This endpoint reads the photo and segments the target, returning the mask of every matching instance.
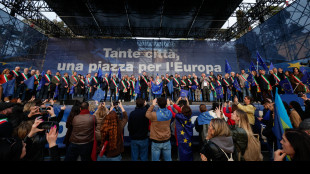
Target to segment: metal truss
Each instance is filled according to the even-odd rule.
[[[12,16],[16,16],[16,14],[29,21],[29,24],[33,24],[43,30],[44,34],[49,35],[55,37],[67,36],[71,37],[74,35],[72,31],[68,28],[65,29],[61,28],[51,21],[40,12],[52,12],[53,10],[49,8],[45,1],[41,0],[0,0],[0,4],[4,5],[3,11],[4,10],[7,12]]]
[[[216,34],[214,38],[221,40],[229,41],[235,38],[240,37],[250,30],[251,29],[253,24],[255,24],[262,23],[273,15],[271,15],[275,7],[279,7],[284,8],[282,7],[286,5],[286,0],[257,0],[257,2],[255,3],[241,3],[234,13],[233,12],[232,17],[239,17],[238,21],[229,28],[224,32],[219,30]]]

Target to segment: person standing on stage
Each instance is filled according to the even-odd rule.
[[[125,93],[124,101],[130,101],[131,98],[130,87],[131,89],[130,78],[126,73],[125,78],[125,80],[127,88],[127,93]]]
[[[210,102],[210,96],[209,92],[211,80],[204,74],[206,73],[202,73],[200,80],[202,93],[202,98],[204,102]]]
[[[50,98],[54,99],[54,94],[56,89],[56,85],[57,87],[60,83],[61,77],[60,72],[56,72],[56,74],[57,75],[53,76],[51,83],[50,91],[50,95],[49,99]]]
[[[233,100],[236,95],[239,99],[239,95],[238,92],[234,86],[234,80],[236,79],[237,81],[240,79],[236,78],[235,74],[235,72],[232,72],[230,73],[231,75],[229,79],[230,86],[231,88],[232,98]]]
[[[84,97],[85,101],[88,101],[90,98],[90,94],[91,86],[90,88],[91,78],[92,80],[91,75],[89,72],[86,76],[85,80],[86,84],[85,89],[85,96]]]
[[[59,88],[60,88],[59,95],[59,99],[62,100],[67,100],[68,98],[68,96],[70,88],[70,81],[68,73],[64,73],[64,76],[60,79],[60,83]]]
[[[24,81],[29,80],[27,79],[31,77],[30,76],[29,69],[27,68],[25,68],[23,73],[21,73],[21,76],[19,76],[20,83],[17,88],[17,98],[21,98],[22,101],[24,101],[26,96],[27,87],[25,83],[24,85]],[[21,97],[20,95],[21,93]]]
[[[272,99],[270,98],[272,98],[271,93],[272,87],[268,79],[268,75],[265,74],[265,70],[263,70],[265,69],[261,70],[261,73],[259,77],[259,82],[258,82],[262,93],[263,101],[264,101],[268,98]]]
[[[229,80],[229,75],[227,72],[224,76],[224,78],[222,80],[222,84],[224,92],[224,102],[228,101],[229,99],[230,101],[231,96],[231,91],[230,93],[230,94],[227,94],[227,90],[228,90],[232,91],[231,90]]]
[[[109,88],[110,80],[109,78],[108,80],[108,73],[106,73],[104,78],[103,79],[102,85],[102,89],[105,93],[104,102],[105,102],[107,97],[108,91],[110,87]]]
[[[46,74],[41,78],[44,78],[45,82],[45,84],[41,87],[40,96],[39,98],[42,99],[48,99],[50,90],[50,86],[51,82],[52,74],[51,70],[47,70]]]
[[[193,84],[193,77],[189,74],[187,78],[188,83],[189,87],[189,90],[188,99],[193,101],[194,96],[194,92],[191,88],[191,87]]]
[[[252,97],[249,89],[250,85],[247,79],[248,78],[248,74],[246,74],[244,68],[243,70],[242,68],[241,73],[239,76],[240,85],[243,95],[244,96],[248,96]]]
[[[301,93],[306,93],[307,91],[307,86],[304,85],[301,80],[304,75],[303,74],[296,66],[293,70],[293,74],[291,76],[291,80],[292,88],[294,89],[294,93],[296,94]]]
[[[2,84],[3,84],[11,80],[12,80],[13,76],[10,74],[10,70],[8,69],[4,69],[1,75],[0,76],[0,102],[2,102],[3,90]],[[8,101],[9,99],[9,97],[4,97],[4,102]]]
[[[167,98],[171,98],[171,95],[168,89],[168,88],[167,84],[170,82],[169,75],[168,74],[165,74],[165,76],[163,80],[163,92],[165,96],[166,100]]]
[[[186,75],[185,74],[182,78],[181,83],[181,89],[189,91],[189,83]]]
[[[196,89],[193,88],[193,86],[191,87],[194,92],[193,101],[197,101],[196,102],[200,101],[200,97],[201,91],[199,80],[197,76],[195,75],[193,75],[193,79],[192,82],[193,80],[193,85],[197,86],[196,87]]]
[[[73,87],[74,85],[74,94],[72,94],[72,99],[75,95],[76,97],[77,91],[77,85],[79,80],[77,76],[77,72],[73,72],[73,74],[70,78],[70,83]]]
[[[124,75],[120,81],[119,90],[119,99],[121,102],[125,102],[124,101],[125,96],[128,91],[127,87],[127,83]]]
[[[118,85],[119,81],[117,77],[116,78],[116,74],[113,74],[112,78],[110,80],[110,85],[109,83],[110,89],[110,101],[115,101],[116,101],[116,95],[118,92]],[[112,100],[112,96],[113,96],[113,100]]]
[[[97,71],[94,75],[94,77],[92,79],[90,84],[91,88],[90,99],[92,98],[95,92],[98,88],[100,81],[99,83],[98,75]]]
[[[180,82],[180,78],[179,78],[177,73],[175,73],[175,77],[173,79],[173,89],[174,89],[173,93],[173,97],[175,101],[179,98],[180,94],[181,86]]]
[[[137,81],[136,80],[134,76],[132,75],[130,79],[130,86],[131,100],[130,98],[131,102],[136,101],[136,96],[137,94],[135,92],[135,86]]]
[[[83,97],[85,95],[85,91],[86,85],[85,79],[83,75],[81,75],[79,79],[79,81],[77,85],[77,96],[79,97]]]
[[[140,81],[141,91],[140,89],[141,95],[141,97],[147,101],[148,96],[147,98],[148,81],[149,83],[148,77],[145,71],[144,71],[141,77]]]

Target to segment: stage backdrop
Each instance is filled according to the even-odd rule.
[[[58,70],[62,74],[67,71],[70,75],[74,71],[84,75],[88,73],[94,74],[100,67],[104,73],[109,73],[110,69],[117,74],[120,67],[122,75],[127,74],[136,76],[144,71],[153,76],[178,73],[182,75],[186,75],[194,73],[199,76],[203,73],[209,74],[212,70],[216,74],[225,74],[225,59],[227,59],[233,71],[239,71],[238,68],[234,44],[233,42],[204,41],[184,40],[168,40],[112,39],[64,39],[50,38],[48,44],[45,61],[43,68],[44,71],[51,69],[53,74]]]

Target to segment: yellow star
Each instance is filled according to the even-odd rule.
[[[182,127],[184,127],[184,124],[182,124]]]
[[[184,136],[185,132],[183,130],[180,132],[182,136],[183,134]]]
[[[192,144],[192,143],[190,141],[189,146],[190,148]]]
[[[185,138],[184,141],[184,143],[187,143],[188,140]]]
[[[187,121],[183,122],[186,124],[187,124]]]
[[[288,63],[290,66],[287,68],[292,68],[297,67],[299,70],[301,66],[304,66],[299,64],[301,63],[299,62],[295,63]]]

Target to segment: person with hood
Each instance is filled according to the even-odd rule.
[[[245,95],[244,100],[245,105],[243,105],[238,102],[238,98],[236,97],[234,98],[234,102],[238,107],[240,109],[247,113],[248,119],[250,124],[252,128],[252,130],[256,130],[254,129],[255,121],[255,117],[254,115],[256,108],[252,103],[252,98],[250,96],[246,96]]]
[[[172,116],[172,113],[166,108],[167,106],[167,100],[163,97],[157,99],[155,98],[152,102],[152,104],[147,111],[145,116],[151,121],[150,132],[150,138],[152,142],[151,147],[151,151],[152,161],[159,161],[161,153],[162,153],[164,161],[172,161],[171,156],[171,144],[170,140],[171,136],[170,124]],[[155,107],[158,103],[159,107],[158,111],[153,111]]]
[[[201,160],[204,161],[233,161],[234,144],[233,141],[230,130],[227,124],[223,119],[215,118],[210,121],[210,123],[208,126],[208,135],[204,141],[203,146],[200,151]],[[217,109],[217,113],[221,112],[219,111],[221,110]]]
[[[195,130],[199,133],[199,137],[201,137],[200,141],[200,145],[202,145],[202,143],[205,139],[207,137],[208,131],[208,126],[210,122],[213,118],[220,118],[225,120],[226,121],[227,121],[227,117],[222,114],[218,115],[217,115],[215,111],[217,107],[218,108],[219,108],[219,104],[217,103],[213,103],[210,111],[208,111],[206,106],[205,104],[201,104],[199,108],[200,112],[200,113],[194,123],[195,127]]]

